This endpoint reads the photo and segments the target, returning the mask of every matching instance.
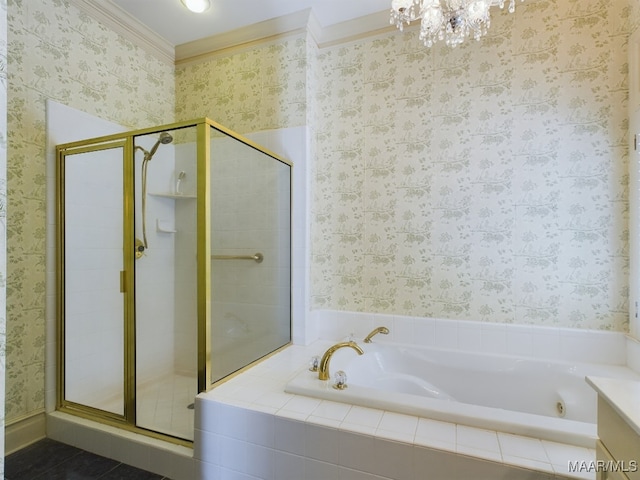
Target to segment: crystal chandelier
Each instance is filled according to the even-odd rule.
[[[392,0],[390,23],[395,25],[399,30],[403,30],[404,25],[421,18],[420,39],[426,47],[431,47],[435,42],[444,40],[448,46],[454,47],[462,43],[466,37],[471,36],[477,40],[486,34],[490,25],[490,7],[496,5],[503,9],[506,0]],[[515,0],[509,0],[509,13],[515,12]]]

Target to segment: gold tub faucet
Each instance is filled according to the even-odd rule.
[[[382,327],[378,327],[371,332],[369,334],[364,340],[364,343],[372,343],[372,337],[373,337],[379,333],[385,335],[389,334],[389,330],[387,327],[381,326]]]
[[[330,375],[329,374],[329,366],[330,360],[333,354],[339,349],[345,347],[349,347],[355,350],[360,355],[364,354],[364,351],[353,341],[348,341],[336,344],[329,348],[324,354],[320,362],[318,373],[318,378],[321,380],[328,380]]]

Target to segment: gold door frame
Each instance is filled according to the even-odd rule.
[[[57,396],[56,409],[76,415],[182,445],[191,446],[193,442],[136,426],[135,303],[135,236],[134,211],[135,207],[134,186],[134,137],[191,127],[196,127],[197,145],[197,258],[209,259],[211,251],[210,225],[211,215],[210,190],[211,128],[216,130],[290,167],[290,210],[289,227],[292,236],[293,163],[285,159],[244,137],[207,118],[169,124],[63,144],[56,146],[56,216],[57,230],[56,234],[57,326]],[[65,258],[65,156],[101,150],[123,148],[123,233],[123,270],[120,275],[121,291],[124,295],[124,393],[124,416],[69,401],[65,399],[65,276],[64,272]],[[213,388],[211,366],[211,265],[210,261],[197,261],[197,271],[198,393]],[[246,366],[235,373],[216,382],[221,383],[291,344],[291,339],[287,344]],[[292,329],[292,305],[290,292],[289,323],[290,340]],[[292,275],[290,270],[289,278],[290,288]],[[290,260],[294,256],[290,247]]]

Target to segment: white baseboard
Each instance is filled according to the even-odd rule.
[[[13,421],[5,425],[5,456],[10,454],[46,437],[46,422],[44,410],[42,411]]]

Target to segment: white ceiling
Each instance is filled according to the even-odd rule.
[[[385,10],[389,10],[391,0],[211,0],[212,7],[204,13],[196,14],[188,11],[179,0],[108,0],[162,37],[174,46],[227,32],[263,21],[311,8],[322,28]]]

